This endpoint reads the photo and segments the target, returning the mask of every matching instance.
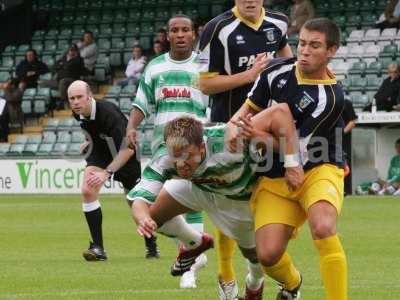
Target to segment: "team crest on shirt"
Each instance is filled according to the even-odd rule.
[[[304,94],[300,101],[298,105],[296,104],[297,107],[302,111],[312,103],[314,103],[314,100],[308,93],[304,92]]]
[[[272,27],[272,29],[267,29],[263,30],[265,31],[265,33],[267,41],[267,44],[273,44],[277,42],[276,39],[275,35],[275,31]]]

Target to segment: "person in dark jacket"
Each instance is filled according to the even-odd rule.
[[[392,111],[394,105],[396,105],[400,90],[400,72],[398,64],[390,64],[388,67],[388,74],[389,76],[385,79],[380,87],[374,97],[376,101],[377,111]]]
[[[39,76],[50,71],[47,65],[38,59],[37,52],[33,49],[28,49],[25,55],[25,59],[20,62],[16,67],[16,75],[19,82],[19,89],[24,90],[27,88],[37,88],[37,83]]]

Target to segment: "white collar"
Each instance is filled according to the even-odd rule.
[[[96,112],[96,102],[94,98],[92,96],[91,101],[91,109],[90,120],[95,120]],[[82,115],[80,115],[80,120],[84,119],[86,118]]]

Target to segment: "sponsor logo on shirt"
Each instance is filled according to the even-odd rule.
[[[226,184],[227,182],[225,180],[217,178],[195,178],[191,179],[191,181],[196,184]]]
[[[237,35],[236,38],[236,44],[245,44],[245,41],[243,36],[241,35]]]
[[[183,88],[166,88],[166,87],[162,89],[163,98],[180,98],[178,97],[185,98],[189,98],[191,97],[191,93],[189,89]]]

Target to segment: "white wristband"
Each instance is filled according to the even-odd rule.
[[[297,167],[300,166],[300,162],[299,155],[297,154],[289,154],[284,156],[284,167],[287,168]]]

